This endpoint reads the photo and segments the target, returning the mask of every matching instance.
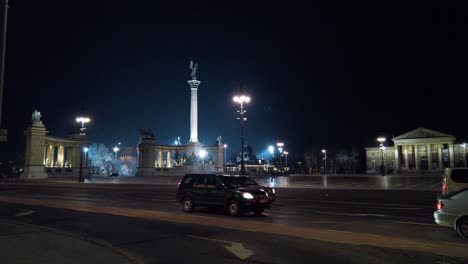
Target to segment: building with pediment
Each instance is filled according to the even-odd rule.
[[[378,173],[383,163],[387,172],[407,172],[440,171],[447,167],[466,166],[466,145],[463,143],[456,143],[456,138],[451,135],[420,127],[399,136],[392,138],[394,146],[376,147],[371,147],[365,148],[367,164],[367,173]]]

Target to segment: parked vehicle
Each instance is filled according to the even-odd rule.
[[[21,173],[24,171],[22,169],[18,169],[13,161],[7,161],[5,162],[0,162],[0,178],[19,178]]]
[[[446,196],[459,191],[465,188],[468,188],[468,168],[446,168],[444,172],[442,183],[442,196]]]
[[[451,194],[447,196],[439,197],[436,205],[437,209],[434,213],[434,218],[436,223],[442,226],[451,227],[455,229],[463,238],[468,239],[468,188]]]
[[[176,197],[178,202],[182,204],[182,207],[185,212],[192,212],[196,206],[223,207],[226,212],[233,216],[238,216],[245,212],[252,211],[256,214],[260,214],[276,200],[275,189],[260,185],[250,178],[245,176],[234,176],[210,174],[186,174],[179,182]]]

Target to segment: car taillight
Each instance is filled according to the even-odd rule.
[[[438,201],[436,206],[437,210],[441,210],[443,208],[444,204],[440,201]]]
[[[181,178],[178,183],[178,188],[179,188],[181,183],[183,179],[184,178]]]

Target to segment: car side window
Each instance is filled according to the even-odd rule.
[[[216,176],[214,175],[205,175],[207,188],[216,188],[217,183],[216,178]]]
[[[468,183],[468,170],[453,170],[452,173],[452,177],[451,177],[454,182],[464,183]]]
[[[187,185],[191,183],[193,179],[193,177],[191,176],[187,176],[183,182],[183,185]]]
[[[193,188],[204,188],[205,186],[205,179],[204,175],[199,175],[195,176],[195,177],[193,185]]]

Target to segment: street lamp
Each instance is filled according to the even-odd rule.
[[[283,142],[278,142],[277,144],[278,150],[281,154],[283,152],[283,148],[284,144]]]
[[[228,145],[226,144],[223,145],[224,149],[224,163],[226,166],[226,152]]]
[[[326,170],[327,166],[326,167],[327,163],[327,151],[324,149],[322,149],[322,153],[324,154],[324,174],[326,174]]]
[[[5,0],[3,6],[3,21],[2,34],[3,38],[1,39],[2,43],[1,55],[0,62],[0,140],[1,142],[3,136],[4,137],[6,141],[6,136],[7,131],[1,129],[2,117],[2,110],[3,92],[5,67],[5,62],[6,58],[5,54],[6,48],[6,44],[7,22],[7,13],[9,5],[8,4],[8,0]]]
[[[288,161],[287,160],[289,152],[285,151],[283,153],[285,156],[285,164],[287,168],[288,166]]]
[[[81,116],[76,118],[76,122],[81,123],[80,133],[81,139],[80,154],[80,158],[79,177],[78,182],[84,182],[84,179],[82,173],[82,168],[83,150],[84,152],[83,145],[83,138],[86,134],[85,130],[86,130],[85,124],[90,122],[91,121],[89,117],[85,117]]]
[[[386,172],[384,161],[384,152],[385,148],[384,143],[386,139],[385,137],[381,137],[377,138],[377,141],[380,142],[381,156],[382,160],[381,167],[382,172],[382,176],[385,176],[385,170]]]
[[[235,96],[233,97],[233,101],[240,104],[240,110],[236,111],[239,113],[238,119],[240,123],[241,133],[241,172],[241,176],[245,174],[244,158],[244,154],[243,129],[243,125],[247,120],[246,116],[245,118],[244,116],[246,112],[244,109],[243,104],[246,103],[250,102],[250,97],[248,96],[242,95],[240,96]]]
[[[87,154],[89,150],[89,148],[88,147],[84,147],[83,150],[85,153],[85,162],[87,168],[88,166],[88,154]]]
[[[461,146],[463,147],[463,155],[464,163],[464,167],[467,167],[466,156],[466,147],[467,143],[463,143]]]
[[[115,153],[115,171],[113,172],[118,172],[117,167],[118,163],[118,159],[117,154],[120,149],[116,146],[113,148],[113,150]]]

